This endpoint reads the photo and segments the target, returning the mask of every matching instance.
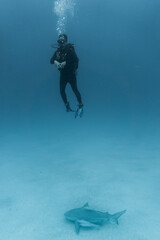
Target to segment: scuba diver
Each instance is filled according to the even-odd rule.
[[[57,49],[50,60],[50,63],[55,65],[60,72],[60,93],[66,108],[67,113],[68,112],[74,112],[71,108],[69,102],[67,101],[67,97],[65,91],[67,83],[69,83],[77,99],[78,103],[78,107],[76,111],[75,112],[75,117],[82,117],[83,111],[83,106],[82,102],[81,95],[77,87],[76,71],[78,68],[78,64],[79,60],[76,54],[73,44],[69,43],[67,43],[67,39],[68,39],[66,34],[60,34],[58,38],[58,44]]]

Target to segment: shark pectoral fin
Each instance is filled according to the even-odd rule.
[[[115,219],[113,222],[118,225],[119,225],[118,219]]]
[[[75,221],[75,228],[77,235],[79,233],[80,229],[80,225],[78,221]]]

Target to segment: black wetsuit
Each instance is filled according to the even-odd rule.
[[[68,82],[71,86],[73,91],[74,92],[79,103],[80,104],[82,104],[81,96],[79,91],[78,90],[77,86],[76,71],[78,67],[78,64],[79,60],[74,49],[73,45],[68,43],[64,46],[62,46],[58,47],[51,59],[50,62],[53,65],[55,60],[61,63],[65,61],[66,61],[66,64],[64,68],[60,70],[60,90],[61,96],[65,104],[67,104],[67,97],[65,91],[65,89]]]

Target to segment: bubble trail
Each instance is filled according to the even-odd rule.
[[[75,0],[58,0],[54,1],[54,6],[53,11],[57,16],[57,22],[56,29],[58,33],[58,35],[65,32],[66,30],[67,17],[70,15],[72,17],[74,16]]]

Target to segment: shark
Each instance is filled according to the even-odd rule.
[[[118,221],[118,219],[127,211],[125,210],[121,211],[114,214],[110,214],[107,212],[103,212],[95,210],[90,208],[88,203],[86,203],[80,208],[78,208],[72,209],[66,212],[64,215],[65,216],[67,220],[74,222],[75,226],[75,230],[77,234],[80,232],[80,228],[82,227],[93,228],[98,228],[103,225],[107,223],[119,224]]]

